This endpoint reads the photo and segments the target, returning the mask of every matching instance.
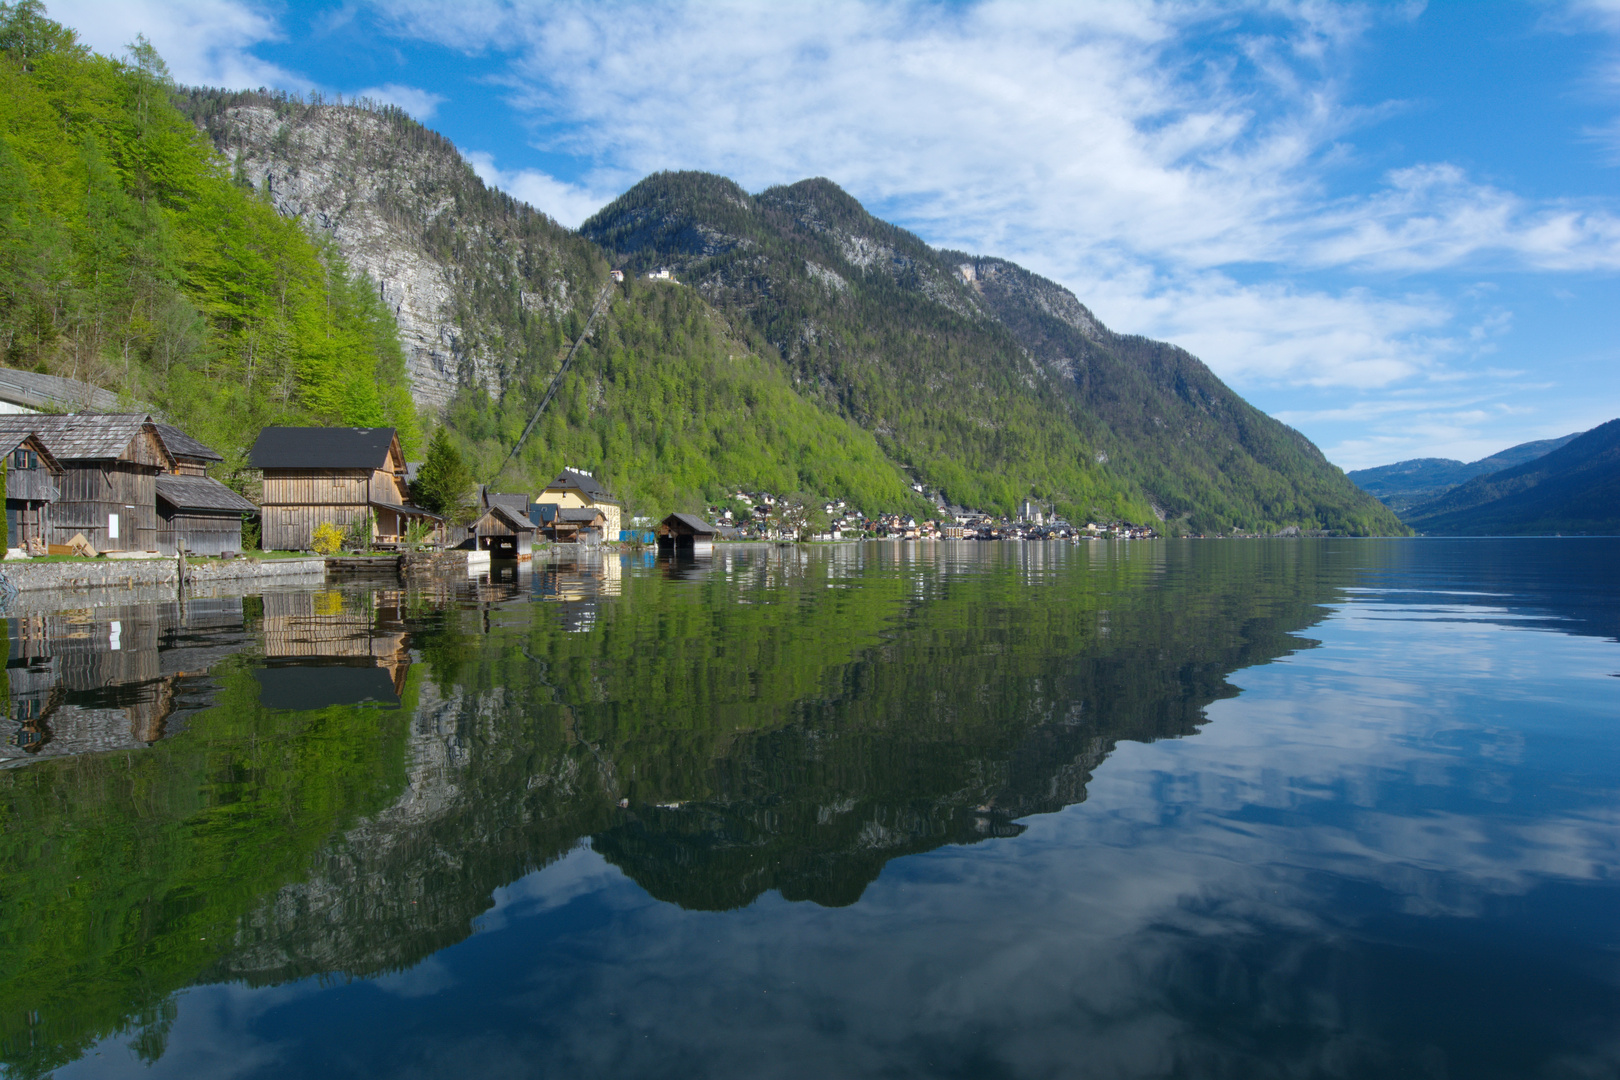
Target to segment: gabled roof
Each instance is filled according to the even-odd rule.
[[[576,470],[566,468],[547,486],[546,490],[574,488],[592,502],[614,502],[612,496],[596,482],[594,478]]]
[[[588,508],[562,508],[557,513],[557,521],[581,524],[589,524],[593,522],[599,517],[605,517],[599,509]]]
[[[175,426],[158,421],[155,426],[160,439],[175,458],[185,460],[216,462],[225,460],[221,455]]]
[[[487,508],[483,516],[493,516],[505,522],[507,526],[515,531],[524,532],[533,532],[537,526],[526,516],[509,509],[506,505],[497,503]]]
[[[60,464],[43,439],[33,432],[6,431],[0,433],[0,457],[8,456],[25,442],[32,439],[45,464],[49,470],[60,471]]]
[[[677,522],[691,529],[696,533],[708,534],[713,535],[716,531],[715,527],[702,519],[692,515],[681,513],[672,513],[665,518],[663,523],[667,525]]]
[[[176,509],[250,513],[258,510],[254,504],[213,478],[189,475],[163,475],[156,478],[156,496]]]
[[[119,414],[82,413],[63,415],[0,415],[0,433],[6,434],[35,432],[59,461],[86,460],[110,460],[120,458],[151,419],[145,414]]]
[[[486,509],[496,506],[502,506],[517,517],[527,520],[529,504],[528,495],[520,493],[499,493],[491,492],[486,485],[481,490],[481,504]]]
[[[390,448],[395,444],[395,429],[390,427],[361,428],[357,427],[265,427],[250,451],[250,464],[257,468],[296,468],[379,469],[387,466]]]

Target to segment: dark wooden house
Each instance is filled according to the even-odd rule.
[[[157,548],[161,553],[173,555],[182,550],[189,554],[210,556],[241,552],[243,517],[258,510],[252,503],[214,479],[202,475],[171,475],[158,476],[155,485],[158,516]]]
[[[657,543],[660,551],[697,554],[711,554],[716,530],[714,526],[695,516],[681,513],[672,513],[657,526]]]
[[[206,474],[209,467],[223,460],[222,456],[175,426],[159,422],[154,427],[174,461],[172,472],[157,479],[156,486],[158,521],[158,550],[167,556],[182,551],[192,554],[212,556],[242,551],[242,527],[244,516],[258,512],[258,506]]]
[[[85,414],[61,415],[0,415],[0,440],[34,433],[61,465],[60,496],[51,506],[46,532],[50,544],[66,544],[76,535],[82,535],[98,551],[157,551],[156,477],[174,470],[175,461],[159,437],[155,424],[144,414]]]
[[[20,438],[13,434],[0,441],[6,468],[4,480],[8,547],[42,550],[47,543],[50,507],[60,496],[61,466],[39,437],[31,433]]]
[[[345,531],[369,514],[372,521],[374,543],[397,543],[413,522],[441,523],[441,519],[409,502],[404,458],[394,428],[311,428],[273,427],[263,429],[249,454],[251,465],[263,471],[262,520],[263,547],[268,550],[306,550],[312,547],[315,528],[327,522]]]
[[[527,495],[493,493],[486,490],[481,495],[482,513],[468,531],[468,544],[474,550],[491,552],[492,557],[513,558],[526,552],[535,535],[536,527],[527,514],[528,504]]]

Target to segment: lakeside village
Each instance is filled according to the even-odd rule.
[[[937,518],[866,514],[843,501],[817,502],[760,491],[736,491],[729,505],[709,506],[705,517],[682,513],[624,520],[620,502],[585,469],[565,468],[538,493],[496,491],[483,485],[453,521],[412,501],[422,462],[407,462],[393,428],[268,427],[259,432],[248,459],[260,480],[256,502],[209,474],[225,458],[174,425],[140,412],[0,412],[0,468],[6,503],[6,559],[66,556],[133,558],[190,555],[232,558],[248,550],[335,555],[343,551],[383,552],[462,549],[499,558],[526,558],[539,546],[621,544],[697,552],[718,541],[967,540],[1079,540],[1089,538],[1153,538],[1153,530],[1121,524],[1071,525],[1026,500],[1017,517],[995,517],[945,503],[916,484],[913,489],[940,507]]]

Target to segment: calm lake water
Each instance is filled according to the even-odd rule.
[[[813,550],[742,548],[675,565],[645,556],[497,571],[496,579],[420,591],[360,587],[12,616],[0,806],[0,1037],[9,1076],[105,1077],[1609,1077],[1620,1069],[1620,540],[865,545]]]

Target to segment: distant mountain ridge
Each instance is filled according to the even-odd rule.
[[[1550,453],[1502,471],[1475,478],[1437,498],[1414,507],[1407,515],[1408,522],[1420,531],[1440,535],[1481,535],[1620,534],[1620,422],[1617,418],[1587,432]]]
[[[1109,331],[1067,290],[1008,261],[934,249],[909,232],[875,218],[831,181],[817,178],[750,195],[729,179],[702,173],[659,173],[642,181],[580,227],[634,273],[668,268],[785,361],[802,393],[876,433],[886,452],[957,503],[1001,506],[1030,493],[1065,507],[1116,506],[1126,515],[1157,516],[1190,531],[1266,530],[1288,523],[1347,532],[1401,533],[1396,517],[1359,490],[1303,436],[1253,408],[1181,348]]]
[[[1559,438],[1522,443],[1471,463],[1439,458],[1410,459],[1389,465],[1351,471],[1347,474],[1353,482],[1399,513],[1431,499],[1476,477],[1490,474],[1534,460],[1567,444],[1582,433],[1577,432]]]

